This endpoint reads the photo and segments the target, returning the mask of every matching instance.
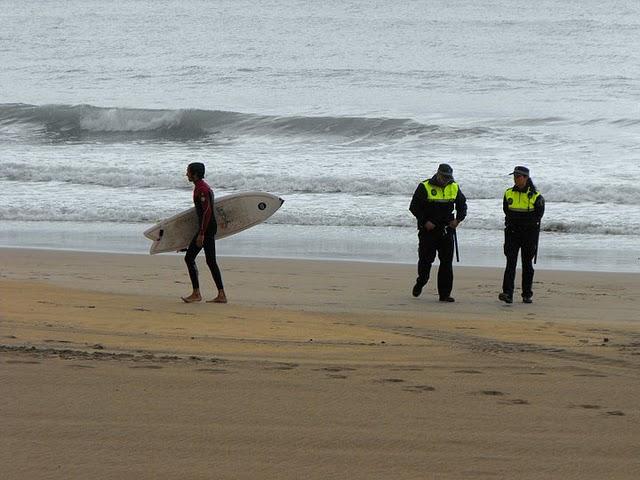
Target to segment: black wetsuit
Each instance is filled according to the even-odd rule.
[[[219,290],[223,290],[223,285],[221,273],[216,261],[215,238],[217,231],[217,224],[213,210],[214,196],[213,192],[206,182],[202,179],[195,181],[193,198],[196,210],[198,215],[200,228],[192,240],[186,252],[185,259],[193,289],[199,289],[198,269],[195,260],[200,251],[204,248],[206,260],[216,286]],[[202,247],[197,246],[197,239],[200,234],[204,234],[204,239]]]

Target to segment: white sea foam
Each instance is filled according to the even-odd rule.
[[[243,167],[242,171],[216,174],[211,178],[212,186],[227,191],[239,191],[260,190],[277,192],[281,194],[302,193],[317,194],[374,195],[383,196],[412,195],[421,179],[417,181],[414,172],[408,172],[403,176],[387,176],[346,173],[332,175],[307,171],[296,174],[284,172],[264,172],[246,171]],[[0,165],[0,180],[11,181],[26,181],[36,183],[66,183],[79,186],[90,185],[118,188],[132,188],[189,189],[189,185],[177,168],[167,171],[163,165],[155,166],[149,161],[143,167],[134,163],[125,163],[117,166],[88,162],[82,165],[62,165],[56,164],[34,166],[28,161],[8,161]],[[640,183],[621,180],[613,184],[603,182],[596,176],[591,184],[587,179],[570,185],[564,179],[545,179],[537,185],[547,201],[573,204],[592,203],[615,205],[636,205],[640,196]],[[467,199],[501,199],[504,190],[510,186],[509,178],[459,178],[458,182]]]
[[[97,109],[90,114],[84,115],[79,118],[79,125],[81,129],[88,130],[94,132],[130,132],[149,131],[161,129],[171,129],[179,126],[182,120],[182,111],[171,111],[155,112],[128,110],[112,108],[114,109]]]

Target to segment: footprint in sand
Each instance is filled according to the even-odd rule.
[[[281,363],[283,364],[279,364],[265,367],[265,370],[292,370],[298,367],[299,365],[300,364],[290,363]]]
[[[135,366],[131,366],[128,368],[137,369],[161,369],[164,367],[157,365],[133,365]]]
[[[403,391],[406,391],[416,393],[421,393],[435,391],[435,387],[434,387],[427,385],[411,385],[413,386],[408,386],[403,388]]]
[[[468,369],[470,370],[458,370],[454,371],[454,373],[463,374],[482,374],[483,372],[476,370],[472,370]]]
[[[615,410],[613,411],[608,411],[607,410],[606,415],[611,416],[625,416],[624,412],[623,412],[619,410]]]
[[[71,364],[73,365],[68,365],[66,366],[70,368],[85,369],[92,369],[96,367],[91,365],[75,364]]]
[[[328,379],[329,378],[336,379],[345,379],[349,378],[345,375],[337,374],[327,374]]]
[[[9,364],[38,364],[42,363],[40,361],[30,360],[7,360],[6,363]]]
[[[477,393],[489,396],[502,396],[507,395],[503,392],[494,390],[483,390]]]
[[[316,371],[339,372],[346,371],[354,371],[355,369],[350,367],[346,367],[336,366],[334,367],[325,367],[320,369],[316,369]]]
[[[374,381],[377,383],[403,383],[405,380],[397,378],[383,378],[385,379],[381,379]]]
[[[570,407],[568,408],[580,408],[590,410],[598,410],[602,408],[602,406],[595,404],[572,404],[568,406]]]
[[[586,373],[582,374],[577,374],[573,376],[580,377],[589,377],[602,378],[606,378],[607,376],[607,375],[595,373]]]
[[[522,399],[510,399],[506,400],[501,400],[497,403],[508,405],[527,405],[531,404],[526,400]]]

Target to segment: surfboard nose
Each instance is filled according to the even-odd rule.
[[[281,206],[285,201],[284,199],[279,197],[280,205]]]

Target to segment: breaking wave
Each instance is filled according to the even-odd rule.
[[[423,124],[410,119],[378,117],[316,116],[273,116],[214,110],[185,109],[169,110],[153,109],[107,108],[88,105],[54,105],[2,104],[0,108],[0,125],[28,124],[34,127],[36,132],[51,138],[60,140],[105,139],[150,139],[185,140],[247,135],[266,136],[337,136],[349,141],[369,139],[398,139],[429,136],[451,138],[483,135],[490,133],[491,128],[475,127],[457,127]]]

